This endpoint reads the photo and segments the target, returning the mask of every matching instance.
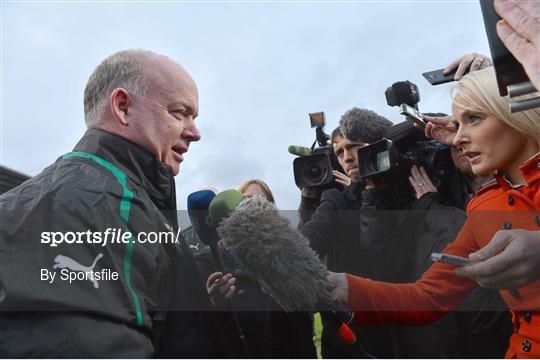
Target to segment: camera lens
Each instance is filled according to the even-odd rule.
[[[332,183],[333,177],[331,172],[333,168],[331,159],[329,155],[330,151],[332,151],[330,147],[326,148],[320,148],[317,153],[311,155],[299,157],[294,160],[294,171],[295,183],[300,187],[312,187],[323,186]]]
[[[380,172],[389,170],[390,168],[390,160],[388,151],[385,151],[387,150],[377,153],[376,158],[376,170]]]
[[[306,180],[307,181],[313,184],[316,184],[321,182],[326,176],[326,171],[324,167],[319,162],[313,161],[311,162],[307,162],[304,168],[303,175]]]

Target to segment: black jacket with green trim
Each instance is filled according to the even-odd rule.
[[[89,129],[72,152],[61,157],[41,173],[0,197],[1,222],[0,230],[0,357],[148,357],[161,355],[179,357],[211,357],[208,339],[213,337],[211,320],[206,319],[210,304],[192,255],[182,238],[174,240],[178,229],[174,181],[171,168],[158,160],[151,153],[121,137],[96,129]],[[160,243],[138,242],[149,233],[171,235]],[[113,234],[131,234],[116,243],[111,243]],[[96,233],[103,238],[108,231],[108,242],[105,246],[96,240]],[[66,240],[53,246],[52,238]]]

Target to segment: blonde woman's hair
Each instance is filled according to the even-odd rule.
[[[269,202],[274,203],[275,203],[275,201],[272,193],[268,185],[263,181],[259,179],[251,179],[244,182],[240,185],[238,189],[241,193],[245,193],[245,192],[249,186],[255,184],[259,186],[262,190],[266,197]]]
[[[494,69],[493,66],[469,73],[458,82],[452,93],[452,98],[455,104],[462,108],[473,111],[481,111],[494,116],[525,136],[531,137],[540,145],[540,109],[536,108],[516,113],[509,113],[508,104],[510,100],[509,96],[501,97],[499,93]],[[539,96],[538,92],[520,97],[512,98],[512,100],[517,100],[533,96]]]

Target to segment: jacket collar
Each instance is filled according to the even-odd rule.
[[[535,154],[535,155],[520,166],[519,169],[522,174],[524,178],[526,183],[530,186],[534,183],[540,181],[540,153]],[[496,181],[503,189],[508,190],[512,188],[519,187],[523,185],[516,186],[512,184],[508,181],[504,175],[498,173],[495,177]]]
[[[144,188],[157,207],[163,210],[175,210],[176,206],[174,178],[171,167],[156,159],[154,155],[145,149],[134,143],[120,136],[105,131],[100,129],[91,128],[86,131],[84,135],[74,148],[74,151],[81,151],[96,155],[112,163],[120,168],[133,183],[140,187]]]
[[[520,171],[521,171],[527,183],[531,185],[535,182],[540,181],[540,153],[536,153],[532,158],[527,161],[520,167]]]

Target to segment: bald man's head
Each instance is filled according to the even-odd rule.
[[[150,51],[138,49],[131,49],[118,52],[108,57],[99,64],[91,75],[85,88],[84,95],[84,106],[85,120],[87,127],[96,127],[114,89],[119,88],[123,88],[129,92],[134,97],[145,95],[147,83],[144,78],[144,71],[145,64],[148,59],[156,54]]]
[[[92,74],[85,89],[85,118],[88,127],[96,127],[120,136],[139,145],[155,155],[157,159],[170,166],[175,174],[177,174],[184,155],[188,150],[190,142],[200,140],[200,134],[194,123],[198,113],[198,91],[194,81],[184,68],[169,58],[146,50],[125,50],[112,55],[103,61]]]

